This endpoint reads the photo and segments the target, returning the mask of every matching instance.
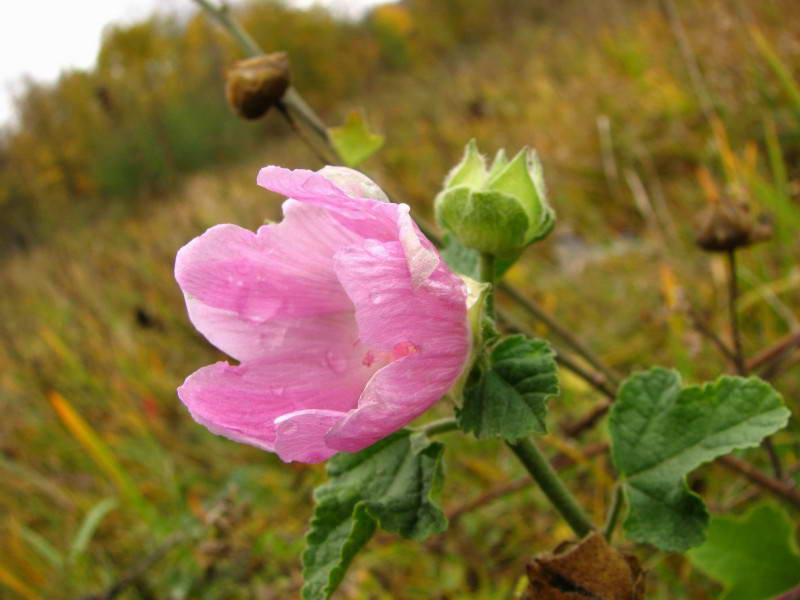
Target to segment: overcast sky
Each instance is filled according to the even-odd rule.
[[[71,67],[88,68],[93,65],[100,44],[103,28],[110,23],[133,21],[147,16],[156,9],[171,12],[182,12],[194,9],[192,0],[16,0],[5,0],[7,4],[0,16],[0,124],[7,122],[11,115],[12,107],[11,98],[22,77],[26,75],[40,81],[53,81],[62,69]],[[287,0],[291,4],[302,7],[321,4],[343,15],[358,16],[368,7],[388,0]]]

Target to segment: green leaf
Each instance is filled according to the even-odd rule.
[[[479,269],[479,265],[480,253],[476,250],[464,246],[455,236],[450,233],[445,233],[442,242],[442,247],[439,252],[446,264],[454,271],[477,280],[480,278]],[[499,258],[495,260],[495,280],[499,280],[513,265],[516,261],[518,256],[511,258]]]
[[[503,438],[512,442],[534,433],[543,433],[547,432],[545,420],[548,398],[560,393],[554,352],[546,341],[538,339],[529,339],[519,334],[503,338],[496,344],[483,362],[478,362],[466,386],[462,406],[457,412],[460,427],[466,432],[473,432],[477,438]]]
[[[794,540],[792,525],[784,511],[770,505],[762,505],[752,509],[748,514],[741,518],[713,517],[709,526],[706,543],[688,553],[689,559],[696,567],[723,584],[724,591],[719,600],[765,600],[800,583],[800,556]]]
[[[368,158],[378,150],[384,144],[384,137],[370,132],[363,116],[359,111],[353,111],[348,116],[345,122],[342,126],[327,129],[333,146],[347,166],[354,167]]]
[[[747,378],[725,376],[705,385],[682,388],[679,374],[672,370],[654,368],[630,377],[623,383],[611,411],[609,423],[613,460],[619,473],[625,477],[624,486],[630,509],[624,525],[627,534],[632,540],[651,544],[663,550],[681,552],[703,542],[708,516],[703,500],[687,488],[686,475],[702,464],[734,450],[758,445],[763,438],[786,425],[789,415],[779,394],[767,383],[755,377]]]
[[[315,490],[316,507],[307,538],[307,547],[303,557],[305,582],[302,595],[305,600],[327,599],[339,585],[353,557],[367,542],[378,526],[411,539],[419,540],[446,530],[447,521],[438,503],[443,477],[441,461],[444,445],[414,436],[407,430],[401,430],[356,454],[339,453],[328,462],[329,482]]]

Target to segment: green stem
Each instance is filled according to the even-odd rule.
[[[624,504],[624,493],[621,485],[617,485],[614,493],[604,529],[604,537],[610,542],[622,511],[622,508]]]
[[[583,537],[593,529],[593,525],[585,514],[575,498],[564,485],[556,472],[531,439],[524,438],[515,442],[507,442],[508,445],[552,504],[579,537]],[[486,316],[494,319],[495,269],[495,256],[485,253],[480,254],[479,270],[481,281],[493,285],[487,297],[485,305]]]
[[[229,14],[229,9],[226,5],[216,6],[208,0],[193,0],[199,5],[221,26],[233,37],[244,53],[250,56],[256,56],[264,53],[263,51],[255,41]]]
[[[593,526],[574,497],[567,489],[553,468],[537,447],[533,441],[527,438],[514,442],[507,442],[509,446],[552,504],[570,526],[577,536],[582,538],[593,530]]]
[[[456,430],[459,429],[457,422],[455,418],[450,417],[428,423],[420,427],[418,431],[430,437],[438,434]]]
[[[481,253],[479,260],[479,276],[481,281],[492,284],[493,288],[487,296],[484,307],[485,315],[493,320],[495,316],[494,303],[495,292],[494,288],[495,284],[495,256],[487,253]]]

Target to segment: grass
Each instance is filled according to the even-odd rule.
[[[489,150],[532,144],[542,155],[559,223],[551,240],[530,250],[508,275],[622,374],[653,364],[675,365],[691,382],[713,377],[727,367],[695,330],[684,309],[693,303],[726,338],[724,264],[693,247],[691,223],[705,199],[695,171],[704,166],[724,193],[739,193],[772,211],[777,231],[772,240],[742,253],[740,318],[749,355],[797,327],[800,286],[797,270],[799,116],[796,97],[800,52],[791,41],[800,24],[790,18],[792,2],[743,3],[752,13],[733,13],[724,2],[687,2],[680,5],[719,118],[713,124],[704,121],[669,26],[655,5],[622,11],[599,27],[583,7],[568,5],[542,24],[516,24],[507,38],[454,57],[413,76],[389,74],[375,82],[372,96],[356,99],[387,138],[386,147],[366,165],[376,178],[427,218],[442,177],[471,136]],[[190,326],[172,272],[175,250],[213,224],[230,221],[250,228],[279,217],[278,198],[254,186],[255,172],[266,163],[315,168],[315,160],[288,132],[239,165],[194,176],[169,198],[144,198],[137,210],[74,229],[4,262],[0,276],[0,400],[4,417],[0,423],[0,598],[75,598],[107,588],[138,566],[147,574],[120,598],[289,598],[298,595],[303,532],[312,509],[311,491],[325,477],[321,466],[283,465],[275,456],[218,438],[194,424],[175,396],[175,388],[196,368],[222,358]],[[338,598],[510,598],[521,588],[526,559],[571,537],[537,493],[529,488],[465,514],[447,534],[419,546],[381,533],[355,561]],[[448,433],[446,505],[448,510],[523,474],[502,446]],[[641,551],[656,598],[712,598],[717,589],[679,557]],[[610,498],[609,460],[603,456],[571,467],[569,483],[600,523]],[[735,505],[750,486],[709,465],[697,477],[713,510]],[[552,407],[553,423],[582,415],[600,398],[578,378],[563,372],[564,394]],[[544,450],[580,456],[580,447],[603,439],[603,425],[580,441],[544,437]],[[796,429],[776,436],[777,449],[789,462],[799,459]],[[773,381],[796,411],[799,380],[789,371]],[[331,122],[351,109],[348,102],[326,108]],[[755,450],[748,455],[760,465],[766,460]],[[426,419],[446,415],[444,405]],[[545,327],[528,321],[543,336]]]

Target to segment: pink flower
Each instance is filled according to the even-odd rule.
[[[408,205],[386,203],[384,194],[370,179],[351,169],[327,167],[318,173],[268,166],[259,171],[257,184],[291,198],[283,203],[283,222],[260,227],[256,233],[234,225],[216,225],[178,251],[174,275],[185,295],[190,320],[210,342],[240,362],[237,367],[222,361],[205,367],[188,377],[177,393],[195,419],[215,434],[277,453],[284,461],[319,462],[340,451],[357,452],[409,423],[443,396],[460,375],[468,359],[469,345],[465,284],[448,269],[410,218]]]

